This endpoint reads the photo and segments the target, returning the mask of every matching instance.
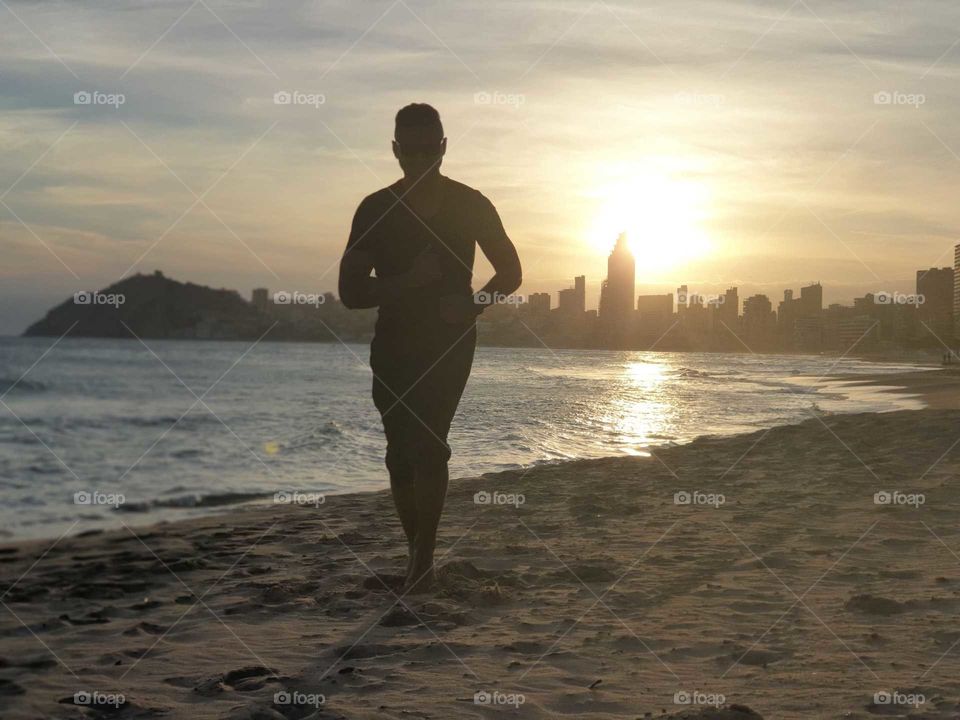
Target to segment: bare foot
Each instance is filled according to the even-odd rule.
[[[433,562],[433,553],[414,549],[410,557],[411,561],[404,588],[405,592],[414,594],[428,592],[434,587],[436,579]]]
[[[405,594],[421,594],[430,592],[435,588],[436,582],[435,568],[431,565],[424,569],[414,567],[406,582],[404,590]]]

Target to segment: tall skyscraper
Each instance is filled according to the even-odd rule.
[[[748,345],[752,350],[770,347],[774,341],[776,326],[776,314],[773,310],[772,304],[767,295],[758,294],[745,299],[743,304],[742,331]]]
[[[718,311],[721,320],[731,332],[736,332],[739,324],[739,308],[738,287],[728,288],[723,297],[723,303],[719,305]]]
[[[585,312],[585,276],[578,276],[574,278],[574,287],[558,291],[558,308],[563,315],[580,316]]]
[[[635,260],[627,244],[625,233],[621,233],[618,237],[616,244],[608,259],[608,267],[605,298],[605,307],[601,309],[600,315],[608,314],[611,319],[618,320],[629,317],[634,308],[635,288]]]
[[[954,337],[960,338],[960,244],[956,244],[955,249],[954,280],[953,315],[954,323]]]
[[[949,267],[916,271],[917,318],[920,323],[917,337],[938,343],[950,343],[953,335],[954,276],[954,269]]]
[[[627,244],[625,233],[620,233],[615,246],[608,259],[608,270],[607,277],[601,288],[600,306],[598,315],[607,342],[622,348],[629,340],[635,316],[634,307],[635,297],[635,260]]]
[[[800,316],[806,318],[818,317],[823,309],[823,291],[822,286],[819,282],[801,288],[799,312]]]

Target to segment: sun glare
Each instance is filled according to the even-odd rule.
[[[621,177],[600,184],[595,191],[599,204],[588,235],[590,243],[600,252],[609,253],[620,232],[626,232],[629,245],[637,261],[637,277],[648,279],[710,252],[711,244],[703,225],[709,200],[704,186],[691,181],[678,179],[662,172],[627,170],[616,174]]]

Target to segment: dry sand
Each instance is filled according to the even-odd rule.
[[[573,462],[452,482],[442,529],[442,586],[433,596],[397,596],[391,575],[403,567],[401,533],[387,492],[332,497],[317,508],[274,504],[194,521],[0,548],[4,607],[0,612],[0,714],[4,718],[558,718],[781,718],[960,717],[960,486],[960,411],[925,410],[823,417],[736,437],[703,439],[647,457]],[[523,505],[476,504],[475,492],[523,493]],[[75,692],[99,693],[97,701],[125,700],[118,705],[75,706]],[[708,504],[676,504],[675,493],[697,491]],[[873,702],[881,690],[918,707]],[[876,504],[877,493],[900,493],[891,504]],[[714,713],[701,704],[721,701],[730,708]],[[674,702],[694,695],[699,705]]]

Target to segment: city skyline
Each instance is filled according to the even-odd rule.
[[[574,277],[574,289],[559,290],[557,307],[553,309],[549,293],[535,293],[525,305],[513,305],[526,310],[530,320],[539,320],[542,333],[559,333],[562,342],[617,349],[652,349],[666,339],[672,349],[714,349],[755,352],[781,350],[852,352],[860,344],[862,352],[882,347],[926,347],[954,355],[953,341],[960,336],[960,242],[954,247],[955,267],[933,267],[915,270],[915,291],[908,293],[882,289],[852,299],[852,304],[824,303],[824,287],[819,281],[796,288],[785,288],[778,303],[762,292],[744,297],[742,316],[739,287],[728,287],[721,293],[708,293],[684,283],[672,293],[636,295],[636,261],[625,233],[620,233],[608,259],[608,275],[602,282],[598,309],[586,310],[582,300],[585,276]],[[544,321],[554,314],[560,327]],[[523,323],[539,340],[538,332]]]
[[[737,285],[712,294],[686,284],[664,294],[636,294],[636,261],[626,234],[620,233],[607,261],[607,276],[602,282],[599,308],[588,310],[585,299],[586,275],[574,276],[572,287],[559,289],[555,308],[549,292],[502,296],[478,318],[481,344],[631,350],[686,350],[744,352],[827,352],[864,354],[907,348],[958,355],[953,342],[960,337],[960,242],[955,246],[955,267],[916,269],[914,293],[881,290],[853,299],[852,304],[824,303],[824,286],[819,282],[784,290],[779,302],[764,294],[744,295],[742,305]],[[243,339],[275,327],[274,340],[363,341],[373,332],[374,309],[351,314],[334,293],[291,288],[253,288],[248,302],[236,291],[179,282],[159,272],[125,278],[96,293],[96,302],[82,292],[53,307],[24,334],[128,338],[133,324],[136,336],[194,339]],[[157,323],[158,308],[169,310],[171,320]],[[134,309],[125,310],[128,292]]]
[[[960,242],[954,246],[954,267],[928,267],[914,270],[914,286],[906,291],[899,287],[877,288],[859,297],[854,296],[841,300],[825,301],[829,296],[824,293],[824,284],[819,280],[812,280],[804,284],[780,287],[782,299],[790,299],[794,290],[798,288],[801,292],[815,286],[820,288],[820,307],[832,305],[854,305],[855,301],[867,295],[932,295],[937,291],[924,293],[920,287],[926,283],[932,290],[940,284],[939,294],[949,293],[952,299],[951,308],[960,309],[960,277],[956,276],[960,268]],[[579,304],[580,311],[593,310],[599,313],[602,306],[602,294],[618,253],[631,252],[626,233],[619,233],[614,249],[608,257],[608,277],[596,281],[599,288],[596,305],[591,309],[585,301],[588,275],[578,275],[573,278],[575,286],[543,292],[519,293],[528,303],[535,295],[542,305],[544,296],[549,297],[551,303],[545,308],[563,310],[565,303]],[[632,281],[634,310],[641,299],[660,297],[667,294],[702,299],[702,304],[710,304],[712,298],[720,298],[719,304],[729,305],[720,292],[713,292],[717,284],[706,284],[700,287],[687,281],[673,292],[660,294],[655,293],[635,292],[640,285],[633,274]],[[739,297],[739,285],[734,285],[724,291],[728,299],[732,289],[734,298]],[[627,274],[635,272],[637,258],[631,254],[631,266]],[[776,295],[758,292],[749,296],[764,296],[773,299]],[[680,304],[679,299],[673,307],[673,311],[677,310]],[[558,298],[554,305],[553,294]],[[943,289],[944,281],[948,287]]]

